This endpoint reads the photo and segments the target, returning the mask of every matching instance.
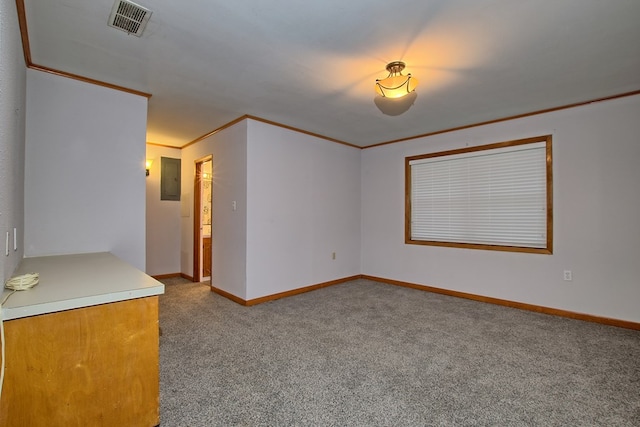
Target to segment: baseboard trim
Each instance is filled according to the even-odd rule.
[[[151,277],[157,280],[168,279],[172,278],[181,277],[181,273],[171,273],[167,274],[153,275]]]
[[[210,287],[211,291],[216,293],[237,303],[246,306],[251,306],[275,300],[300,294],[335,285],[347,282],[361,278],[361,274],[347,277],[308,286],[270,295],[249,300],[245,300],[213,286]]]
[[[194,282],[194,280],[193,276],[190,276],[183,273],[180,273],[180,277],[181,277],[192,282]]]
[[[245,300],[243,299],[211,285],[210,288],[211,292],[213,292],[230,300],[241,305],[245,306],[247,305]]]
[[[629,329],[640,330],[640,323],[579,313],[570,311],[523,303],[478,295],[417,284],[390,279],[366,275],[361,275],[361,278],[373,281],[435,293],[462,298],[514,308],[546,314],[574,319],[613,326]]]
[[[246,301],[246,305],[250,306],[278,299],[296,295],[339,284],[351,281],[357,279],[361,278],[361,274],[347,277],[317,284],[295,289],[279,293],[258,298]]]

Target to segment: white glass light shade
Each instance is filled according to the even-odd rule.
[[[418,80],[412,77],[410,73],[407,75],[398,75],[379,80],[376,81],[375,89],[378,94],[384,97],[391,98],[399,98],[405,96],[414,91],[418,84]]]

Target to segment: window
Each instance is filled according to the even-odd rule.
[[[405,243],[415,244],[552,254],[552,164],[551,135],[532,138],[409,157],[405,159],[406,185]]]

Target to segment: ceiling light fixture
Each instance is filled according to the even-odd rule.
[[[402,71],[405,67],[405,63],[401,61],[395,61],[387,64],[386,69],[390,72],[386,79],[376,79],[376,83],[375,88],[377,93],[381,96],[387,98],[398,98],[403,97],[414,91],[418,84],[418,80],[412,77],[410,73],[403,75]]]

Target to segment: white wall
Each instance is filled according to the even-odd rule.
[[[182,237],[181,256],[181,272],[193,276],[193,197],[195,170],[195,160],[212,154],[213,176],[212,219],[212,285],[218,288],[244,299],[246,295],[246,225],[247,211],[246,207],[247,191],[247,128],[246,121],[242,121],[182,150],[182,209],[181,226]],[[237,211],[232,210],[232,201],[236,201]]]
[[[176,274],[181,272],[180,256],[181,238],[180,202],[176,201],[161,200],[160,190],[161,168],[161,157],[181,158],[181,149],[146,144],[146,159],[153,159],[149,175],[146,179],[146,274],[153,275]]]
[[[248,119],[247,192],[247,300],[359,274],[360,273],[360,149],[331,142],[308,135]],[[332,252],[336,252],[336,260],[332,259]]]
[[[141,270],[145,270],[145,150],[147,98],[30,69],[27,73],[26,159],[25,178],[25,256],[38,256],[60,254],[109,251]]]
[[[362,151],[362,270],[363,274],[594,315],[636,322],[640,321],[640,192],[637,187],[640,182],[640,142],[640,95],[450,133],[367,149]],[[554,255],[542,255],[410,245],[404,244],[404,157],[407,156],[535,136],[553,134],[554,212]],[[564,269],[573,270],[573,282],[563,282]]]
[[[360,274],[360,150],[289,130],[248,119],[221,131],[208,138],[182,150],[182,198],[186,200],[188,216],[182,216],[182,272],[191,275],[193,270],[193,197],[194,161],[211,154],[213,158],[213,223],[212,250],[213,254],[212,285],[246,300]],[[332,260],[332,252],[336,252],[336,260]],[[235,200],[236,210],[231,207]]]
[[[23,256],[24,210],[24,175],[26,74],[26,70],[17,18],[16,3],[12,0],[0,0],[0,278],[3,282],[11,276]],[[10,248],[9,255],[5,256],[5,244],[6,232],[10,232]],[[17,250],[13,250],[13,228],[17,228]]]

